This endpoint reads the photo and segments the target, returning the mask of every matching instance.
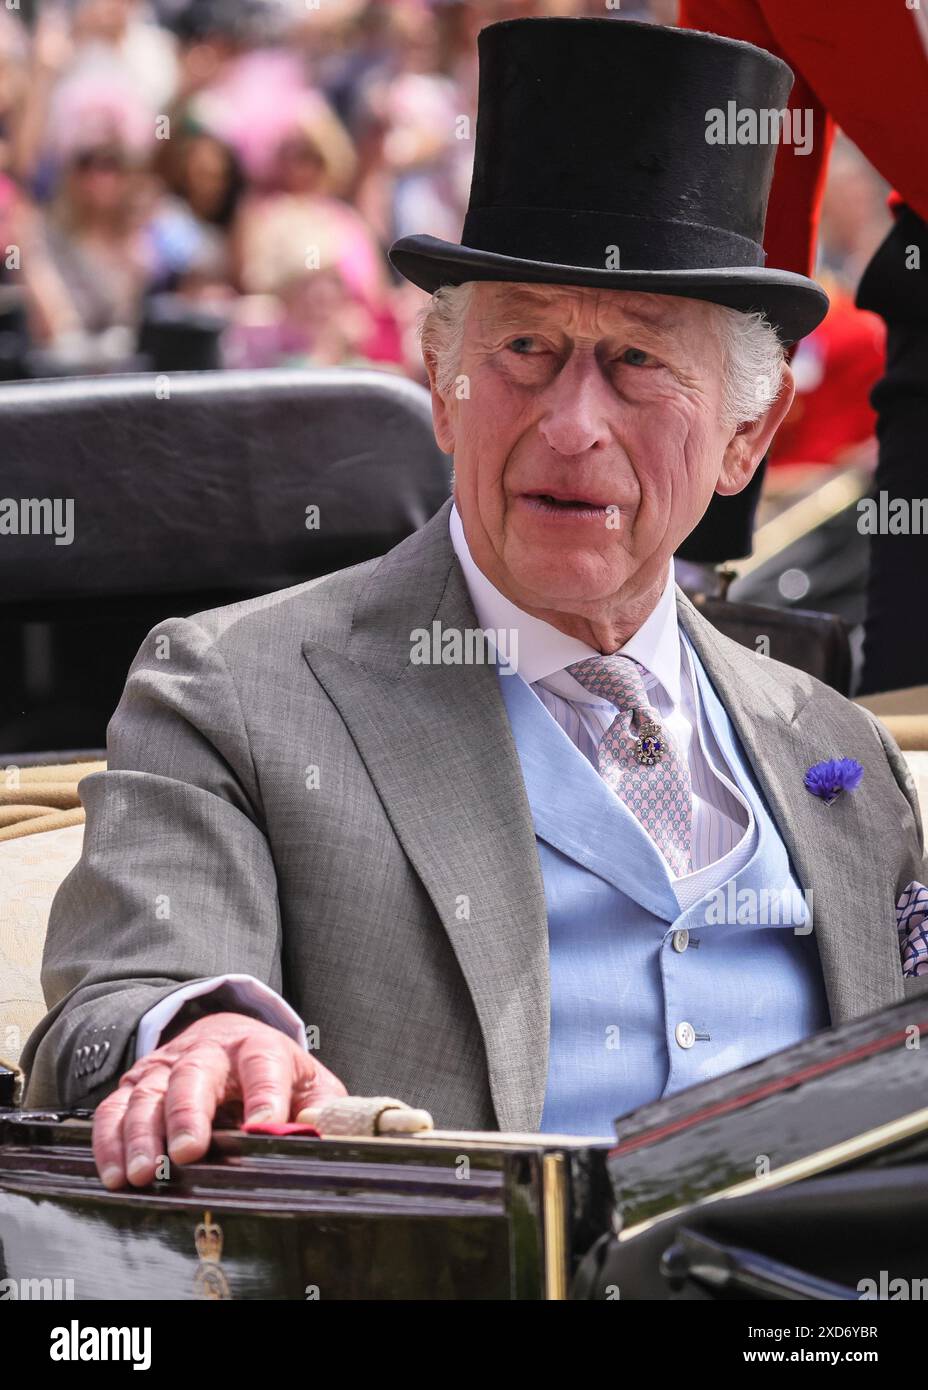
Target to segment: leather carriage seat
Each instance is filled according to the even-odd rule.
[[[91,755],[105,745],[105,729],[138,646],[157,621],[276,590],[383,553],[425,523],[450,492],[451,461],[435,444],[428,392],[397,374],[371,368],[145,374],[14,383],[0,387],[3,464],[0,500],[42,499],[59,507],[44,514],[56,534],[3,534],[0,540],[0,643],[7,659],[0,694],[0,756],[48,751],[46,761],[66,761],[62,748]]]
[[[838,614],[792,608],[788,609],[694,594],[693,602],[710,622],[727,636],[742,645],[805,671],[846,696],[850,692],[852,664],[848,625]]]

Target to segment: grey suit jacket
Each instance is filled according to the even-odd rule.
[[[549,988],[545,897],[530,809],[497,677],[491,665],[420,665],[410,662],[412,629],[478,627],[448,532],[449,501],[423,528],[381,558],[259,599],[159,624],[142,645],[109,728],[109,767],[80,784],[87,817],[83,857],[58,891],[49,923],[42,979],[50,1012],[27,1042],[28,1105],[94,1106],[133,1061],[134,1029],[144,1012],[179,984],[228,972],[247,972],[282,992],[318,1036],[317,1056],[355,1093],[393,1094],[431,1111],[440,1126],[536,1130],[542,1114],[548,1055]],[[678,612],[743,742],[804,887],[812,890],[814,925],[833,1023],[865,1014],[906,996],[893,912],[896,895],[911,879],[927,880],[915,789],[896,745],[873,717],[806,674],[734,644],[705,621],[678,590]],[[854,757],[866,768],[861,788],[827,807],[803,788],[807,766],[834,755]]]

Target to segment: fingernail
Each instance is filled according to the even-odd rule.
[[[247,1116],[246,1124],[258,1123],[262,1123],[271,1119],[273,1114],[272,1108],[266,1105]]]
[[[196,1136],[190,1132],[181,1132],[172,1138],[169,1145],[170,1157],[179,1162],[184,1162],[183,1151],[196,1145]]]
[[[149,1157],[142,1155],[137,1155],[128,1163],[127,1173],[130,1180],[134,1180],[144,1175],[147,1177],[149,1171],[152,1165]]]
[[[121,1186],[123,1181],[123,1175],[122,1170],[119,1166],[113,1165],[109,1165],[102,1170],[101,1179],[105,1187],[114,1188]]]

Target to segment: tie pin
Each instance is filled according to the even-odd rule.
[[[643,724],[637,739],[637,745],[636,757],[639,764],[649,766],[653,765],[661,761],[666,748],[663,738],[663,732],[660,725],[648,719]]]

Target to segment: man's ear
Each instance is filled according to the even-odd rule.
[[[432,409],[433,429],[439,448],[446,454],[453,455],[455,444],[455,432],[453,414],[448,404],[439,391],[436,380],[437,365],[434,356],[430,353],[424,353],[423,358],[428,377]]]
[[[726,448],[715,492],[727,496],[736,494],[745,488],[768,449],[775,434],[789,409],[795,394],[795,382],[790,366],[784,362],[781,388],[776,399],[766,412],[753,422],[739,425]]]

